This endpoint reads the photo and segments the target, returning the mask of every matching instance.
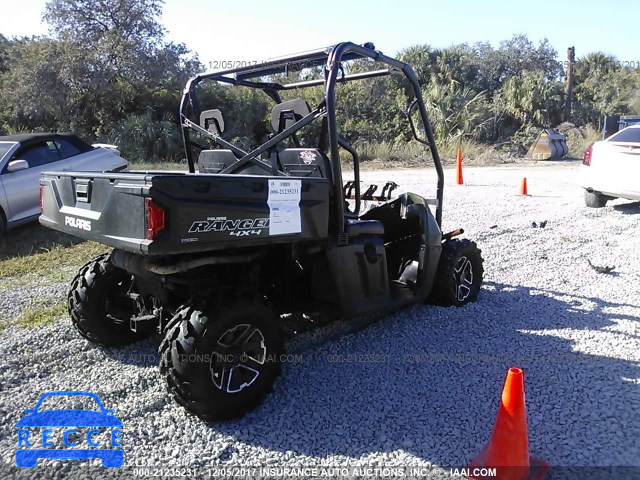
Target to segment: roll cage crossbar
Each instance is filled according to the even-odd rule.
[[[372,43],[360,45],[349,42],[343,42],[331,47],[304,52],[255,64],[227,70],[202,73],[192,78],[187,82],[180,104],[180,114],[185,152],[190,172],[195,173],[195,163],[191,147],[189,131],[194,130],[205,135],[222,147],[230,149],[240,159],[219,173],[234,173],[248,163],[252,163],[277,175],[286,175],[272,165],[257,157],[318,118],[326,117],[329,149],[329,158],[332,172],[336,211],[335,217],[337,233],[344,233],[345,227],[344,194],[339,148],[343,148],[353,155],[356,208],[358,212],[360,201],[359,176],[359,161],[354,148],[339,135],[336,114],[335,90],[337,83],[353,81],[399,73],[403,73],[409,83],[413,99],[406,113],[409,118],[412,132],[416,140],[427,146],[431,154],[437,174],[436,210],[435,217],[441,227],[444,179],[442,166],[417,78],[410,65],[376,51]],[[201,111],[195,88],[204,80],[261,89],[277,103],[283,103],[278,92],[324,85],[324,97],[316,109],[250,152],[246,152],[207,130],[188,118],[189,111],[193,118],[199,118]],[[324,78],[283,84],[261,79],[323,66]],[[383,69],[350,74],[346,75],[341,62],[359,59],[370,59],[385,65]],[[420,139],[410,115],[416,110],[424,127],[426,139]]]

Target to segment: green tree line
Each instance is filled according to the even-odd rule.
[[[177,117],[180,95],[187,79],[204,68],[197,56],[184,45],[165,41],[165,31],[159,20],[162,10],[162,0],[49,0],[43,15],[51,34],[42,37],[6,38],[0,34],[0,134],[34,131],[72,131],[89,140],[116,143],[127,159],[139,161],[168,161],[182,158],[181,139]],[[600,129],[604,114],[640,113],[640,71],[635,64],[627,65],[606,53],[592,52],[576,59],[574,93],[571,117],[564,118],[566,64],[546,40],[536,45],[524,35],[517,35],[494,46],[487,42],[436,48],[427,44],[408,47],[398,53],[398,57],[412,65],[418,77],[438,142],[446,146],[465,141],[480,145],[505,145],[519,154],[541,127],[554,127],[566,121],[580,128]],[[393,76],[340,85],[337,95],[343,134],[357,146],[385,145],[374,151],[389,152],[411,141],[405,117],[406,103],[402,78]],[[267,119],[272,106],[270,98],[258,91],[214,85],[204,91],[205,105],[224,110],[228,136],[242,144],[255,145],[269,134]],[[352,72],[368,68],[367,62],[357,62],[348,67]],[[320,95],[318,89],[304,93],[311,102]],[[315,72],[301,72],[304,79]]]

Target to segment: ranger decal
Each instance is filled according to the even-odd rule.
[[[228,231],[230,236],[241,236],[260,235],[263,229],[269,227],[269,218],[233,219],[228,219],[225,217],[209,217],[207,220],[194,222],[187,232],[192,233],[219,232]]]

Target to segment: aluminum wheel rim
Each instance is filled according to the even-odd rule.
[[[456,290],[456,297],[459,302],[465,301],[471,293],[473,288],[473,268],[472,263],[466,256],[462,256],[458,261],[454,270],[454,282]]]
[[[237,393],[250,386],[260,377],[261,367],[266,363],[267,353],[264,336],[261,330],[249,324],[239,324],[227,330],[218,338],[216,346],[212,353],[210,361],[210,369],[211,379],[216,388],[227,393]]]

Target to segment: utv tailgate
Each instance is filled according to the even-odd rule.
[[[42,214],[39,223],[53,229],[136,253],[163,255],[267,244],[326,238],[328,226],[330,184],[323,178],[273,177],[249,175],[190,174],[153,172],[106,173],[64,172],[46,172],[41,177]]]

